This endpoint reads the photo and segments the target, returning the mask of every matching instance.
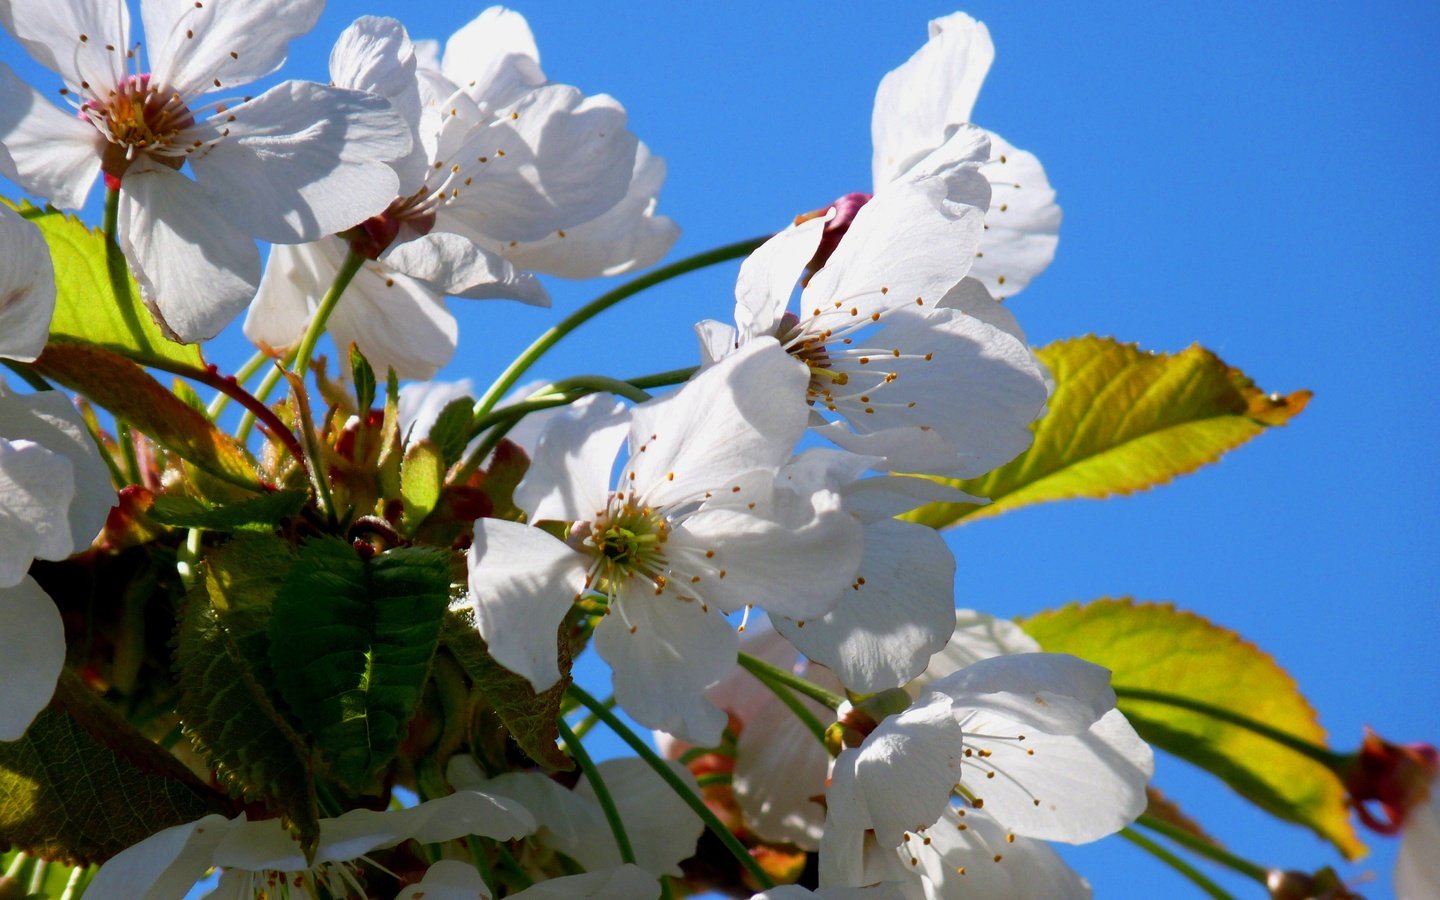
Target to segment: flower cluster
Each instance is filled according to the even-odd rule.
[[[596,306],[546,333],[476,400],[469,384],[426,383],[455,354],[460,336],[445,297],[550,303],[542,276],[588,280],[648,268],[671,250],[679,229],[656,209],[666,166],[631,132],[619,101],[548,80],[525,18],[494,6],[441,43],[413,39],[399,20],[363,16],[338,35],[325,85],[289,80],[249,96],[320,17],[322,0],[140,0],[143,43],[123,1],[0,0],[0,25],[61,81],[58,107],[0,64],[0,174],[60,210],[78,210],[102,175],[107,221],[94,233],[54,209],[0,204],[0,356],[34,390],[0,392],[0,809],[0,844],[17,846],[0,883],[62,859],[90,897],[182,898],[208,876],[218,897],[668,898],[677,883],[761,898],[1088,897],[1090,889],[1049,844],[1093,842],[1126,828],[1146,811],[1154,755],[1119,708],[1109,669],[1040,645],[1016,625],[955,608],[955,556],[935,529],[904,518],[922,508],[988,502],[960,489],[1028,451],[1055,384],[1004,301],[1042,273],[1055,251],[1060,210],[1037,158],[968,121],[994,53],[986,27],[960,12],[932,22],[927,43],[880,82],[873,113],[873,191],[848,193],[741,250],[732,322],[701,320],[694,368],[626,382],[591,374],[514,389],[527,368]],[[211,338],[241,314],[258,356],[231,377],[185,345]],[[593,761],[581,738],[599,720],[643,757]],[[575,684],[575,658],[592,648],[611,674],[609,702]],[[88,246],[109,284],[78,283],[62,263]],[[218,391],[208,407],[190,387],[167,391],[140,367],[169,371]],[[43,758],[62,739],[83,774],[56,778]],[[654,732],[662,760],[616,716],[615,709]],[[220,429],[228,402],[245,406],[235,438]],[[340,352],[328,372],[315,350],[327,330]]]

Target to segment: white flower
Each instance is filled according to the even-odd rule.
[[[831,490],[805,496],[774,488],[774,479],[805,428],[804,371],[772,341],[758,340],[699,374],[678,391],[624,412],[606,395],[592,395],[575,404],[548,427],[514,499],[533,521],[571,522],[568,544],[537,528],[491,519],[477,520],[470,560],[469,595],[464,601],[496,659],[543,690],[557,680],[557,628],[575,600],[588,590],[607,598],[607,614],[595,629],[595,649],[612,666],[616,700],[636,721],[703,744],[717,742],[726,717],[703,699],[703,690],[727,673],[736,660],[736,634],[723,615],[758,603],[795,619],[823,615],[853,578],[860,551],[860,528]],[[628,433],[629,456],[613,489],[610,476],[618,446]]]
[[[284,244],[310,241],[352,226],[383,209],[395,196],[397,178],[386,162],[407,155],[412,142],[403,124],[382,98],[303,82],[287,81],[254,98],[201,99],[206,93],[232,91],[279,68],[289,41],[310,29],[323,8],[322,0],[253,0],[247,3],[142,1],[141,8],[148,38],[148,70],[132,37],[128,5],[77,0],[0,0],[0,22],[35,58],[64,79],[63,95],[78,115],[54,107],[0,65],[0,106],[27,112],[7,119],[1,135],[3,174],[65,209],[80,208],[98,171],[120,190],[117,236],[157,322],[183,341],[211,338],[250,301],[259,283],[260,262],[255,239]]]
[[[545,880],[507,896],[511,900],[652,900],[660,894],[660,887],[655,878],[634,865],[623,865],[576,875]],[[442,860],[430,866],[420,883],[401,891],[395,900],[491,900],[492,895],[485,886],[480,875],[470,864],[454,860]]]
[[[103,865],[86,893],[93,900],[180,900],[211,867],[223,870],[218,886],[207,898],[249,900],[267,890],[289,891],[293,887],[297,896],[317,896],[317,887],[337,898],[366,896],[352,863],[370,852],[412,839],[422,843],[438,843],[473,834],[500,840],[515,839],[533,831],[536,823],[527,811],[512,802],[473,791],[462,791],[412,807],[384,811],[354,810],[320,822],[320,840],[314,860],[307,863],[301,849],[276,819],[247,822],[243,814],[234,820],[215,815],[164,830],[121,852]]]
[[[1434,896],[1440,888],[1440,777],[1429,783],[1423,800],[1406,810],[1394,876],[1394,885],[1398,900],[1423,900]]]
[[[46,343],[56,298],[53,267],[47,246],[37,227],[4,204],[0,204],[0,357],[29,363],[39,356]]]
[[[571,791],[538,771],[504,773],[487,780],[471,756],[456,756],[447,766],[447,777],[454,788],[476,790],[512,800],[532,813],[539,829],[531,839],[568,856],[589,872],[619,865],[622,861],[614,838],[588,779],[582,778]],[[654,875],[682,876],[680,863],[693,855],[705,825],[694,812],[643,760],[631,757],[602,761],[596,766],[614,801],[641,870]],[[670,767],[697,795],[700,791],[691,773],[675,762]]]
[[[0,613],[5,619],[5,627],[0,630],[0,741],[17,740],[22,736],[38,712],[49,703],[64,663],[65,643],[63,624],[55,604],[33,579],[26,576],[13,586],[0,587]]]
[[[889,882],[867,887],[839,887],[823,888],[813,891],[797,885],[787,885],[778,887],[753,895],[749,900],[801,900],[808,897],[813,897],[819,900],[907,900],[904,890],[898,883]]]
[[[832,670],[847,689],[866,694],[904,685],[923,671],[931,657],[945,646],[954,628],[954,557],[936,530],[893,518],[927,502],[974,500],[960,492],[927,479],[887,476],[860,479],[860,475],[880,461],[839,451],[815,449],[802,454],[782,470],[782,479],[804,493],[825,487],[841,493],[843,505],[863,526],[864,550],[857,576],[832,610],[818,618],[799,621],[776,615],[771,618],[774,628],[810,659]]]
[[[60,560],[88,547],[102,527],[116,499],[107,470],[81,418],[65,395],[55,390],[26,395],[13,393],[0,379],[0,587],[11,587],[22,581],[33,559]]]
[[[879,85],[872,115],[873,175],[876,193],[944,143],[953,127],[970,122],[973,106],[995,54],[987,27],[962,12],[929,22],[929,41],[904,64],[887,74]],[[1040,162],[1030,153],[1015,148],[994,132],[987,132],[991,152],[981,171],[993,188],[982,238],[969,274],[980,280],[997,301],[1016,294],[1051,263],[1057,243],[1061,213]]]
[[[548,306],[550,296],[527,268],[575,278],[617,273],[658,260],[678,235],[671,222],[651,216],[664,169],[624,127],[624,109],[608,97],[585,97],[573,87],[546,83],[536,61],[526,78],[511,82],[486,62],[492,55],[511,64],[532,58],[534,44],[522,16],[493,7],[452,38],[447,57],[462,58],[478,74],[463,91],[438,71],[422,69],[406,30],[394,19],[363,17],[338,39],[329,61],[333,84],[386,96],[410,126],[416,150],[396,165],[400,188],[385,213],[366,222],[353,246],[373,260],[363,267],[330,320],[329,329],[340,347],[354,341],[378,369],[393,367],[402,378],[429,378],[452,357],[456,346],[456,322],[444,308],[443,294],[477,299],[508,298]],[[245,327],[247,336],[260,345],[283,349],[296,342],[342,264],[348,247],[334,239],[274,253]]]
[[[946,828],[944,817],[952,807],[952,791],[964,799],[956,817],[981,809],[1007,834],[1071,843],[1094,841],[1129,824],[1146,806],[1145,787],[1153,770],[1153,754],[1116,709],[1107,670],[1062,654],[1030,653],[984,659],[934,682],[911,707],[882,721],[857,748],[844,750],[836,761],[827,798],[827,825],[821,849],[822,880],[828,870],[833,883],[849,883],[862,834],[872,829],[878,845],[918,859],[917,849]]]
[[[806,393],[822,435],[856,453],[884,458],[891,469],[973,477],[1009,461],[1031,443],[1029,425],[1043,410],[1049,392],[1047,376],[1009,315],[986,297],[982,305],[963,284],[980,231],[988,188],[974,170],[987,151],[983,134],[964,126],[899,182],[887,186],[859,211],[831,256],[800,293],[798,316],[785,313],[791,291],[822,239],[824,219],[809,219],[776,235],[743,263],[737,283],[736,330],[712,321],[698,325],[706,360],[721,358],[751,340],[773,336],[810,370]]]

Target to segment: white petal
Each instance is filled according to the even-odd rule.
[[[528,811],[538,824],[535,839],[552,849],[573,857],[577,847],[590,838],[609,837],[610,833],[598,804],[582,797],[538,771],[505,772],[493,778],[485,778],[472,756],[453,756],[446,769],[447,780],[458,790],[473,790],[512,801]]]
[[[824,796],[829,756],[822,743],[766,688],[758,687],[765,696],[763,706],[742,719],[733,778],[735,796],[750,830],[770,841],[792,843],[804,850],[818,850],[826,812],[817,798]],[[802,698],[801,702],[822,722],[834,715],[815,701]],[[743,675],[757,685],[748,672]]]
[[[950,640],[943,649],[933,656],[925,671],[907,688],[915,694],[935,681],[983,659],[1012,654],[1042,652],[1040,645],[1013,622],[969,609],[955,610],[954,630]]]
[[[366,262],[353,280],[332,315],[328,328],[337,347],[345,348],[352,342],[356,343],[378,373],[393,368],[400,378],[417,379],[430,378],[453,357],[458,341],[458,325],[442,299],[426,285],[388,267],[382,262]]]
[[[620,706],[639,723],[702,746],[718,744],[727,717],[704,698],[704,691],[735,666],[737,641],[734,630],[718,611],[665,596],[657,598],[648,587],[620,596],[595,630],[595,648],[612,669],[614,694]]]
[[[250,234],[238,229],[229,215],[216,215],[213,199],[202,188],[178,172],[159,166],[147,169],[132,168],[124,178],[119,207],[119,239],[149,308],[161,327],[185,343],[212,338],[245,308],[257,290],[261,272],[259,253]]]
[[[92,900],[172,900],[185,896],[212,866],[215,848],[234,827],[243,824],[244,819],[230,820],[218,815],[210,815],[193,822],[165,829],[124,850],[104,863],[85,892]]]
[[[698,373],[677,391],[634,408],[626,477],[642,492],[645,502],[658,506],[698,499],[707,491],[729,490],[727,481],[753,469],[776,469],[787,460],[808,419],[804,400],[807,375],[804,366],[784,353],[772,339],[754,339],[728,358]]]
[[[65,644],[63,624],[53,601],[33,579],[25,576],[15,586],[0,588],[0,614],[5,617],[6,625],[0,632],[0,741],[12,741],[21,738],[36,714],[49,703],[64,662]]]
[[[72,464],[65,457],[31,441],[0,439],[0,546],[5,547],[0,557],[0,587],[11,587],[22,582],[33,558],[64,559],[76,550],[65,514],[74,497],[75,485]]]
[[[1053,259],[1058,241],[1061,211],[1043,168],[1035,155],[1015,147],[991,132],[991,159],[980,171],[992,185],[992,197],[978,254],[970,274],[981,280],[995,299],[1005,299],[1017,293],[1046,268]]]
[[[658,195],[665,177],[666,167],[662,158],[652,155],[643,142],[638,145],[631,183],[624,198],[608,211],[584,223],[564,229],[564,235],[552,234],[533,242],[523,242],[513,248],[506,246],[501,250],[508,259],[527,269],[566,278],[579,279],[618,275],[649,267],[667,254],[681,233],[679,227],[668,217],[657,215]]]
[[[396,900],[465,900],[491,900],[491,895],[485,885],[483,879],[473,865],[457,860],[443,859],[431,864],[421,882],[404,889],[396,896]]]
[[[34,441],[50,451],[68,459],[72,467],[75,488],[73,501],[67,511],[72,552],[87,548],[101,529],[117,499],[106,467],[79,413],[66,395],[56,390],[25,395],[13,394],[0,379],[0,435],[9,440]]]
[[[906,832],[914,832],[938,820],[949,803],[951,791],[960,779],[963,737],[946,703],[922,698],[920,703],[882,721],[858,748],[844,750],[835,762],[828,798],[827,828],[874,830],[881,847],[897,847],[903,844]]]
[[[429,163],[427,148],[419,133],[423,116],[419,81],[416,75],[417,63],[413,45],[403,25],[395,19],[363,15],[342,32],[331,52],[329,64],[332,86],[373,93],[386,98],[412,132],[413,145],[409,154],[395,165],[400,184],[399,193],[407,196],[423,183]]]
[[[558,628],[583,586],[586,559],[544,531],[497,519],[481,518],[475,522],[474,542],[469,557],[469,593],[460,606],[474,612],[475,624],[497,662],[530,680],[536,690],[544,690],[558,681]]]
[[[45,347],[55,304],[54,272],[48,248],[37,227],[6,206],[0,204],[0,356],[25,362],[33,361]]]
[[[339,232],[383,211],[397,195],[398,177],[386,162],[403,158],[411,150],[411,131],[383,98],[299,81],[287,81],[211,120],[235,118],[224,126],[230,133],[205,153],[189,157],[198,181],[223,204],[235,227],[252,236],[276,243],[300,243]]]
[[[957,713],[972,710],[987,711],[1054,735],[1082,734],[1104,715],[1115,708],[1116,698],[1110,683],[1110,670],[1066,654],[1050,653],[1027,653],[985,659],[932,683],[928,690],[952,697]]]
[[[974,266],[972,273],[953,288],[940,300],[939,307],[947,309],[955,309],[973,317],[1023,343],[1028,343],[1024,333],[1012,312],[992,297],[984,282],[974,276]]]
[[[393,245],[381,258],[384,263],[431,286],[439,293],[475,299],[513,299],[537,306],[549,306],[549,294],[533,275],[516,269],[509,261],[458,235],[442,232],[433,232],[415,239]]]
[[[4,63],[0,63],[0,174],[17,182],[28,192],[45,198],[58,207],[73,210],[83,206],[99,171],[105,141],[94,127],[78,117],[58,109],[22,80]]]
[[[701,367],[708,366],[734,353],[737,348],[738,334],[734,326],[713,320],[703,320],[694,326],[700,347]]]
[[[1409,810],[1402,833],[1394,875],[1394,884],[1397,900],[1424,900],[1434,896],[1435,888],[1440,885],[1440,786],[1433,780],[1429,788],[1429,796],[1427,801]]]
[[[142,0],[141,7],[153,76],[157,82],[184,95],[247,84],[277,70],[285,60],[288,43],[311,30],[324,8],[324,0],[251,0],[241,3],[209,2],[200,5],[176,0]]]
[[[517,900],[652,900],[660,894],[660,886],[654,875],[636,865],[624,865],[614,868],[546,880],[509,896]]]
[[[644,871],[658,875],[682,876],[680,863],[695,854],[696,843],[706,827],[699,817],[645,761],[634,757],[623,757],[600,762],[597,767],[614,801],[636,855],[636,862]],[[593,871],[622,864],[619,852],[608,827],[582,835],[583,842],[572,855],[586,870]],[[700,790],[692,773],[679,763],[669,762],[671,770],[696,793]],[[574,790],[577,796],[599,807],[590,782],[583,778]]]
[[[593,521],[606,509],[610,494],[609,487],[619,445],[629,429],[630,417],[623,404],[610,394],[592,394],[582,398],[555,415],[541,434],[526,475],[514,492],[514,502],[533,521],[550,520],[568,522]]]
[[[0,24],[22,44],[38,62],[65,78],[70,85],[78,88],[80,81],[88,81],[100,93],[117,85],[128,69],[125,54],[130,45],[130,20],[127,5],[122,3],[97,3],[90,0],[7,0],[0,4]]]
[[[953,626],[953,588],[955,561],[943,539],[933,529],[896,520],[874,522],[864,529],[864,555],[852,589],[843,590],[835,609],[818,618],[805,620],[803,627],[791,620],[776,618],[773,625],[807,656],[833,670],[847,688],[860,693],[871,693],[905,684],[923,670],[932,655],[945,645]]]
[[[845,509],[865,523],[882,521],[904,514],[922,505],[935,502],[984,504],[990,501],[964,493],[940,482],[924,478],[893,475],[887,475],[863,479],[844,492]]]
[[[775,614],[798,618],[819,617],[831,610],[853,581],[864,548],[861,524],[843,509],[840,496],[827,490],[800,496],[788,490],[773,490],[773,476],[761,469],[733,480],[731,487],[720,487],[716,496],[672,531],[666,549],[675,574],[666,590],[699,597],[730,613],[752,603]]]
[[[817,217],[786,228],[765,242],[742,263],[736,283],[736,322],[742,339],[765,335],[774,336],[805,266],[815,254],[832,213],[824,217]]]
[[[940,898],[979,896],[999,900],[1030,900],[1035,897],[1050,900],[1089,900],[1090,888],[1046,843],[1009,833],[983,812],[976,810],[952,811],[925,833],[930,842],[921,848],[913,841],[897,850],[901,865],[914,871],[928,882],[932,896]],[[918,871],[911,863],[911,859],[918,859]]]
[[[949,202],[945,178],[928,178],[891,187],[862,207],[826,265],[811,280],[801,296],[800,311],[811,331],[856,323],[876,311],[897,307],[933,307],[968,271],[983,228],[984,208]],[[827,316],[809,324],[818,308]]]
[[[529,27],[521,14],[495,5],[487,9],[452,35],[446,42],[442,70],[447,78],[464,88],[473,99],[487,110],[511,103],[528,90],[546,82],[539,65],[539,53]]]
[[[994,57],[994,48],[986,27],[963,13],[956,13],[929,23],[929,41],[904,64],[884,76],[878,89],[872,117],[873,173],[875,187],[895,179],[916,160],[941,144],[947,135],[947,126],[970,121],[973,105]]]
[[[337,239],[332,238],[309,244],[272,246],[265,264],[264,273],[253,301],[248,308],[243,328],[245,336],[259,346],[279,351],[290,348],[300,340],[321,298],[328,289],[338,270],[334,260],[343,257],[346,247]]]
[[[1118,710],[1111,710],[1084,734],[1059,736],[1022,727],[998,714],[979,712],[962,722],[967,748],[976,751],[963,762],[961,783],[972,795],[984,800],[984,810],[1009,831],[1034,838],[1077,844],[1096,840],[1131,824],[1147,807],[1145,788],[1153,772],[1153,754]],[[1025,741],[1015,740],[1022,733]]]
[[[486,127],[474,132],[450,162],[448,155],[441,164],[468,166],[482,155],[490,161],[474,171],[474,185],[461,187],[459,195],[441,210],[439,227],[477,238],[487,237],[499,241],[534,241],[601,216],[624,198],[631,181],[638,141],[625,127],[625,111],[615,100],[603,95],[584,97],[577,89],[563,85],[546,85],[527,94],[501,117],[501,127]],[[502,158],[496,148],[506,150]]]
[[[803,900],[808,897],[813,897],[819,900],[906,900],[906,895],[900,885],[891,883],[862,887],[826,887],[813,891],[797,885],[785,885],[753,895],[751,900]]]

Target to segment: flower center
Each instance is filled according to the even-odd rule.
[[[185,144],[178,140],[184,131],[195,124],[195,118],[185,101],[177,92],[153,87],[149,73],[125,76],[107,98],[94,97],[80,105],[80,115],[96,127],[110,141],[102,156],[102,169],[110,176],[119,179],[138,155],[143,154],[174,169],[182,168],[185,156],[198,144]]]
[[[596,588],[610,596],[614,595],[623,581],[636,574],[654,581],[658,589],[663,589],[665,582],[666,559],[664,549],[669,533],[670,524],[656,510],[636,504],[635,497],[617,494],[612,499],[605,513],[588,527],[582,538],[585,549],[597,558],[593,569]]]

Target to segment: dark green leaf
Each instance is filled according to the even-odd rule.
[[[430,431],[428,439],[438,447],[447,469],[461,458],[470,439],[470,430],[473,419],[473,409],[474,401],[469,398],[459,398],[449,403],[442,409]]]
[[[374,370],[355,344],[351,344],[350,349],[350,361],[358,405],[359,414],[363,418],[373,405],[376,395],[376,380]]]
[[[270,625],[270,658],[280,691],[306,732],[312,735],[340,781],[358,792],[373,788],[376,775],[392,759],[423,691],[449,598],[450,558],[447,552],[429,548],[402,548],[365,560],[349,544],[331,537],[308,541],[279,591]]]
[[[298,513],[307,499],[307,492],[291,490],[264,494],[233,503],[218,506],[193,497],[169,494],[156,497],[149,513],[150,518],[159,523],[176,527],[195,528],[216,531],[231,531],[244,528],[269,527]]]

